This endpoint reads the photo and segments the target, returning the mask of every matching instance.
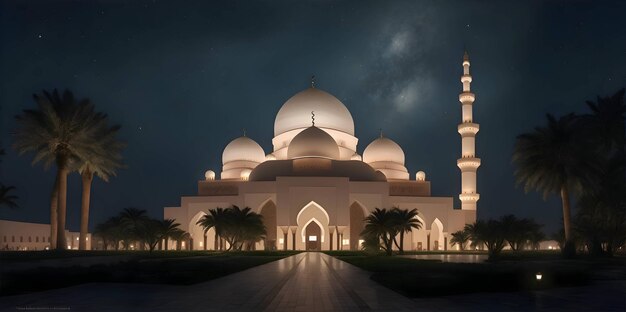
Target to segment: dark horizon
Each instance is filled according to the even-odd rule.
[[[549,235],[560,227],[560,198],[551,195],[545,202],[537,192],[525,194],[523,188],[515,186],[511,153],[516,136],[545,123],[545,114],[585,113],[585,101],[612,94],[626,85],[626,34],[620,22],[626,3],[616,2],[484,3],[463,1],[440,3],[391,2],[297,2],[211,3],[199,2],[179,4],[151,1],[94,3],[42,1],[2,1],[0,7],[0,65],[3,69],[0,86],[0,142],[7,153],[0,164],[0,182],[17,187],[19,209],[0,209],[0,219],[45,223],[49,221],[49,198],[55,169],[44,171],[41,165],[31,166],[32,155],[20,156],[11,148],[14,117],[24,109],[36,107],[31,95],[45,90],[70,88],[79,98],[88,97],[114,122],[122,125],[120,138],[129,144],[123,154],[127,167],[108,183],[94,178],[90,228],[127,207],[146,209],[152,217],[162,217],[164,206],[177,206],[182,195],[195,195],[197,183],[208,169],[220,172],[222,149],[244,129],[269,154],[275,115],[282,104],[293,94],[308,87],[311,74],[316,75],[316,86],[336,96],[348,107],[354,119],[359,153],[377,136],[380,128],[403,148],[411,178],[419,170],[425,171],[435,196],[455,197],[455,207],[459,206],[460,173],[455,162],[460,155],[461,141],[456,129],[460,120],[461,62],[464,49],[468,49],[472,66],[475,120],[482,125],[475,144],[483,165],[478,169],[478,217],[484,219],[509,214],[536,219]],[[80,177],[72,173],[68,188],[68,229],[78,230],[80,199]]]

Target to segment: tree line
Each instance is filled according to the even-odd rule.
[[[94,237],[99,237],[102,241],[104,250],[112,249],[117,250],[121,248],[125,250],[134,249],[145,250],[146,248],[151,252],[159,246],[162,249],[169,250],[169,239],[177,241],[176,249],[180,250],[183,241],[189,239],[189,234],[183,230],[179,228],[180,224],[171,219],[159,220],[148,217],[146,210],[142,210],[135,208],[127,208],[118,214],[97,225],[94,232]],[[165,245],[160,245],[163,241]]]

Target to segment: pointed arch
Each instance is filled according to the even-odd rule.
[[[298,213],[296,219],[298,221],[298,225],[300,223],[299,221],[301,216],[306,210],[311,208],[313,207],[317,208],[322,211],[325,216],[327,221],[327,225],[330,220],[329,216],[326,210],[320,205],[314,201],[311,201],[303,207]]]
[[[300,230],[301,234],[301,238],[303,243],[306,242],[306,229],[308,225],[312,222],[314,222],[318,225],[321,230],[321,240],[322,244],[324,242],[325,232],[324,226],[320,221],[315,218],[312,218],[302,226]]]
[[[439,250],[443,247],[445,248],[444,244],[443,225],[441,221],[437,218],[435,218],[431,225],[430,235],[431,239],[433,242],[433,249],[435,250]]]
[[[322,230],[321,241],[323,244],[325,241],[325,236],[328,231],[328,225],[330,221],[329,215],[323,207],[315,202],[316,201],[311,201],[300,210],[297,215],[296,219],[303,242],[305,242],[305,230],[306,226],[311,222],[315,222],[319,225]]]
[[[258,210],[258,212],[263,218],[263,222],[266,228],[267,234],[263,242],[263,248],[267,250],[273,250],[278,247],[276,246],[277,238],[277,209],[276,205],[272,199],[270,198],[263,203]]]
[[[366,216],[366,212],[365,209],[360,202],[354,201],[350,206],[349,210],[350,222],[350,227],[349,234],[350,250],[359,250],[359,244],[360,234],[364,228],[364,220]]]

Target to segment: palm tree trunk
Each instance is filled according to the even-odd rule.
[[[93,179],[93,173],[88,169],[81,174],[82,180],[82,195],[81,212],[80,231],[79,246],[79,250],[86,250],[87,244],[87,238],[89,217],[90,201],[90,197],[91,187]]]
[[[169,250],[169,239],[171,238],[167,237],[165,239],[165,249],[166,251]]]
[[[563,185],[561,189],[562,208],[563,212],[563,221],[565,236],[566,245],[571,242],[571,213],[570,204],[569,193],[567,185]]]
[[[214,243],[214,250],[217,251],[218,249],[218,243],[219,245],[218,240],[219,240],[218,237],[217,231],[215,232]]]
[[[55,179],[50,199],[50,235],[49,240],[50,246],[50,250],[56,249],[57,243],[57,231],[58,213],[57,209],[58,205],[58,178]]]
[[[67,164],[67,158],[64,156],[58,156],[57,161],[57,170],[58,192],[58,214],[57,225],[58,223],[57,232],[57,243],[56,250],[62,250],[66,249],[67,243],[65,234],[66,214],[67,192],[67,177],[68,173]]]
[[[404,231],[401,231],[400,234],[400,240],[399,253],[402,254],[403,254],[403,250],[404,236]]]

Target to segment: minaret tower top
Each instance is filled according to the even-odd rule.
[[[475,100],[475,94],[471,92],[471,87],[472,77],[470,74],[470,65],[469,54],[465,51],[463,57],[463,74],[461,77],[462,87],[462,91],[459,95],[459,99],[462,107],[462,118],[461,122],[458,126],[458,131],[462,139],[462,146],[461,157],[457,161],[457,165],[461,171],[461,191],[459,198],[462,204],[460,209],[467,210],[476,210],[478,200],[480,196],[477,192],[476,183],[477,170],[481,163],[480,159],[475,156],[475,139],[476,135],[479,130],[479,125],[473,121],[473,104]]]

